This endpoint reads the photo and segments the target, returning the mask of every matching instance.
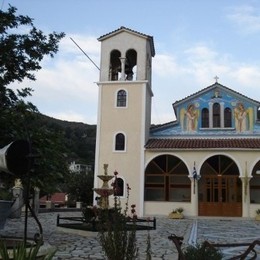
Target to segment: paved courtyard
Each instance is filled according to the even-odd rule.
[[[184,236],[184,241],[183,248],[190,244],[200,243],[206,240],[211,242],[220,243],[240,243],[251,242],[257,239],[260,240],[260,222],[251,219],[233,218],[188,218],[180,220],[169,219],[166,217],[157,217],[157,230],[150,230],[149,234],[151,238],[152,260],[158,259],[173,260],[177,259],[177,251],[172,242],[168,240],[168,236],[172,234],[180,236]],[[87,232],[80,233],[79,231],[70,232],[66,229],[61,229],[56,226],[57,213],[40,213],[39,219],[43,227],[43,232],[44,240],[57,249],[54,260],[71,259],[77,260],[84,259],[106,259],[97,239],[97,233]],[[20,219],[9,219],[4,229],[0,231],[0,235],[8,235],[23,236],[24,220],[23,218]],[[137,236],[139,252],[139,259],[146,259],[146,252],[148,231],[137,231]],[[223,248],[224,260],[246,250],[245,248]],[[28,221],[28,236],[35,234],[38,230],[35,220],[30,217]],[[81,212],[60,212],[60,216],[81,216]],[[260,260],[260,248],[257,246],[258,258]]]

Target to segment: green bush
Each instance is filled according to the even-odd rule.
[[[85,207],[83,208],[82,209],[82,215],[85,221],[88,222],[89,222],[96,219],[97,217],[97,210],[99,210],[95,207]]]
[[[204,246],[206,245],[204,244],[198,244],[195,246],[188,246],[184,251],[184,255],[186,260],[221,260],[223,256],[221,252],[217,249],[213,247]]]
[[[29,248],[25,246],[23,242],[22,242],[15,246],[14,247],[12,251],[13,257],[10,257],[8,251],[6,244],[6,243],[4,240],[0,240],[0,255],[1,259],[6,260],[11,260],[9,259],[18,260],[33,260],[37,259],[37,255],[39,251],[41,244],[42,243],[39,243],[34,246],[29,247]],[[56,250],[52,250],[52,252],[50,252],[43,258],[41,259],[46,260],[51,260],[55,254],[56,252]]]

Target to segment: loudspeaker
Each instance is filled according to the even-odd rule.
[[[30,156],[30,145],[28,141],[24,140],[17,140],[0,149],[0,171],[2,171],[13,174],[19,177],[20,177],[26,174],[31,168],[31,164],[32,164]]]

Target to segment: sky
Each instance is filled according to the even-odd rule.
[[[56,31],[65,33],[66,37],[61,40],[59,50],[54,58],[45,57],[41,64],[42,69],[36,72],[36,81],[30,81],[26,80],[19,84],[14,82],[13,87],[30,87],[34,89],[33,95],[30,100],[35,104],[41,113],[58,119],[93,124],[97,124],[98,89],[99,71],[87,57],[75,44],[72,38],[99,68],[100,60],[100,43],[98,38],[123,26],[148,35],[153,36],[156,54],[152,61],[152,89],[154,95],[152,101],[152,124],[162,124],[175,119],[172,107],[173,103],[215,83],[215,76],[219,76],[218,82],[223,85],[260,102],[260,0],[134,0],[130,1],[112,0],[0,0],[2,10],[7,10],[9,4],[16,7],[18,14],[27,15],[34,19],[34,25],[46,34]]]

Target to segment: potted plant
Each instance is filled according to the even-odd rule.
[[[183,213],[184,209],[180,207],[180,208],[173,209],[172,211],[168,216],[169,218],[174,219],[183,219],[184,217]]]
[[[256,211],[256,215],[255,220],[260,221],[260,209],[257,209]]]

